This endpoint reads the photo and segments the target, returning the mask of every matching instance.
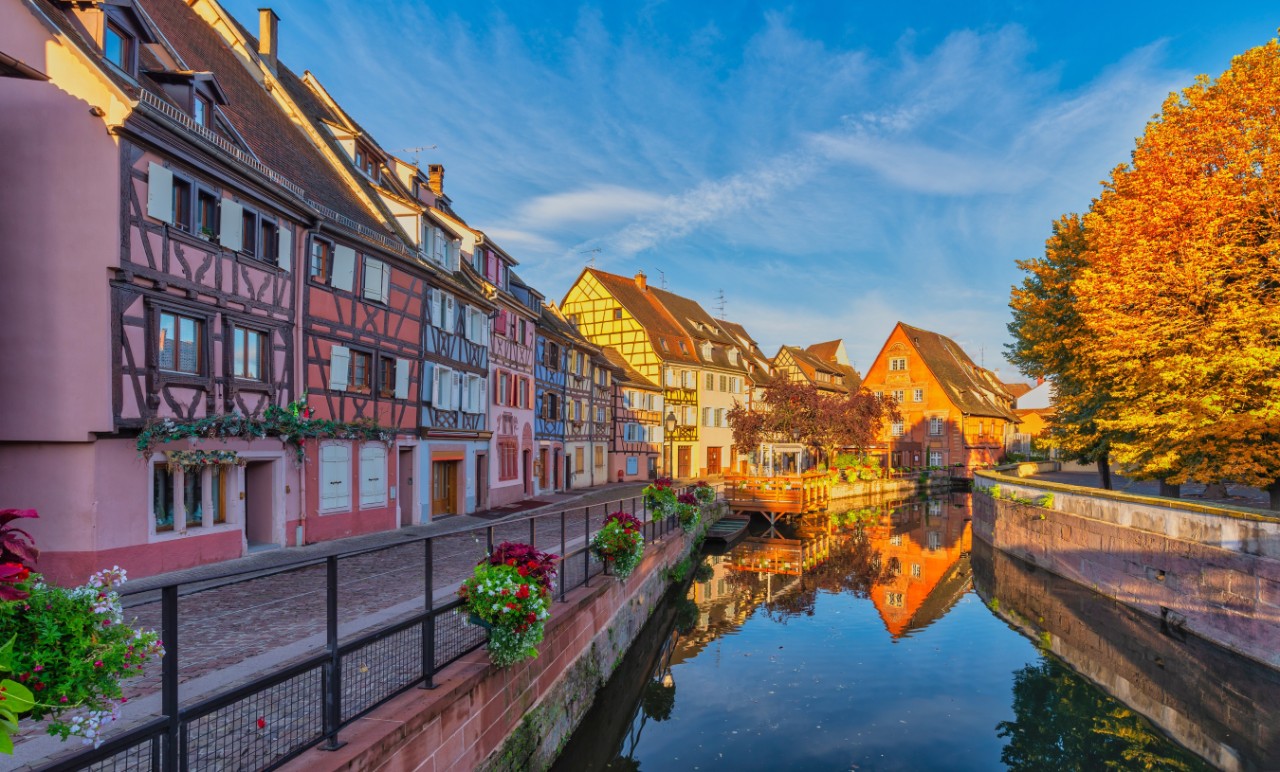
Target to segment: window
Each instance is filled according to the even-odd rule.
[[[166,464],[160,463],[153,466],[152,492],[153,496],[153,514],[156,532],[173,531],[174,474],[169,471]]]
[[[939,549],[941,545],[940,533],[937,531],[927,531],[927,537],[928,549],[932,551]]]
[[[198,125],[208,127],[209,125],[209,120],[212,110],[212,106],[209,99],[199,94],[195,94],[193,99],[192,114],[194,120]]]
[[[257,256],[258,232],[258,216],[256,212],[248,209],[242,209],[242,242],[240,251],[252,256]]]
[[[196,234],[213,241],[217,240],[218,227],[217,223],[218,211],[218,199],[211,191],[201,190],[197,194],[195,230]]]
[[[890,371],[903,371],[907,370],[907,361],[905,357],[901,357],[899,358],[891,358],[890,360],[889,367]]]
[[[722,375],[719,378],[719,384],[721,392],[729,392],[729,380],[728,376]]]
[[[321,460],[320,479],[320,512],[350,511],[351,506],[351,480],[350,445],[343,443],[330,443],[321,446],[320,456]]]
[[[574,452],[575,466],[575,473],[581,473],[585,471],[584,454],[584,448],[580,447],[576,447]]]
[[[185,513],[185,522],[187,528],[203,526],[204,516],[203,503],[203,470],[195,468],[188,468],[183,470],[183,506]]]
[[[913,394],[913,401],[918,403],[924,401],[924,388],[915,388]]]
[[[902,546],[902,538],[901,534],[894,534],[890,536],[889,541],[890,546]]]
[[[604,448],[601,444],[594,447],[594,467],[600,468],[604,466]]]
[[[903,421],[896,421],[892,423],[892,436],[896,437],[900,437],[904,435],[904,425]]]
[[[259,218],[259,235],[256,243],[258,247],[257,258],[274,265],[278,262],[279,237],[276,223],[265,218]]]
[[[899,389],[897,390],[893,390],[892,393],[893,398],[898,404],[902,404],[904,401],[904,390]]]
[[[232,331],[233,349],[233,375],[238,378],[261,381],[266,379],[267,368],[265,360],[267,349],[266,333],[236,326]]]
[[[186,468],[178,471],[170,471],[166,463],[154,464],[152,474],[152,514],[156,533],[175,532],[174,513],[180,509],[183,514],[183,530],[226,523],[227,481],[228,472],[225,467]]]
[[[705,388],[709,391],[713,391],[715,387],[715,375],[711,373],[707,373],[705,378],[706,384]]]
[[[511,377],[508,373],[499,371],[497,379],[495,393],[494,404],[500,406],[509,405],[510,386]]]
[[[684,340],[678,341],[679,347],[682,353],[686,354],[690,353],[689,352],[688,348]]]
[[[943,465],[942,451],[930,451],[929,456],[929,466],[939,467]]]
[[[187,181],[174,176],[172,195],[173,217],[172,224],[176,227],[187,232],[191,231],[192,214],[191,209],[192,184]]]
[[[515,480],[518,476],[517,467],[517,447],[515,439],[503,439],[498,441],[499,469],[499,480]]]
[[[623,317],[623,313],[621,308],[615,308],[613,312],[613,318],[616,320],[621,320]]]
[[[886,591],[886,604],[891,607],[900,608],[904,606],[904,594],[900,592]]]
[[[942,436],[944,429],[944,418],[935,416],[930,418],[929,433],[932,436]]]
[[[387,448],[380,443],[367,443],[360,448],[360,508],[382,507],[387,505]]]
[[[333,257],[333,243],[314,237],[311,243],[308,272],[309,277],[320,283],[328,283],[330,279]]]
[[[722,408],[716,408],[714,415],[714,427],[722,427],[725,425],[724,420],[724,416],[725,410]]]
[[[702,423],[704,427],[708,427],[712,426],[712,408],[708,407],[703,407],[703,419]]]
[[[911,566],[911,576],[914,578],[922,578],[922,566],[918,563],[913,563]]]
[[[396,389],[396,359],[384,356],[379,358],[379,395],[385,397],[394,397]]]
[[[105,27],[103,41],[103,52],[106,59],[114,65],[128,73],[133,74],[134,48],[134,38],[121,27],[108,20]]]
[[[207,472],[210,476],[210,498],[214,524],[224,524],[226,520],[226,507],[227,497],[226,493],[227,475],[227,468],[222,466],[214,466]]]
[[[350,351],[349,375],[347,390],[360,393],[367,393],[371,392],[372,368],[371,355],[364,352]]]
[[[204,320],[184,316],[163,310],[159,315],[159,325],[157,350],[158,356],[158,366],[163,370],[193,374],[203,373]]]

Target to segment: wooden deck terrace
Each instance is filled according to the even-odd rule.
[[[731,474],[724,475],[724,497],[734,512],[760,512],[771,521],[785,515],[797,515],[826,509],[830,499],[831,482],[828,474],[819,472],[809,472],[797,475],[756,476]]]

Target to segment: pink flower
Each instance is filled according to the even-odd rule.
[[[94,667],[99,668],[103,667],[103,662],[100,660],[98,660],[94,662]]]

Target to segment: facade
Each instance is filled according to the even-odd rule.
[[[535,376],[535,440],[537,444],[535,463],[535,488],[538,492],[564,490],[570,473],[565,461],[566,388],[569,345],[572,338],[571,327],[554,305],[543,305],[536,329]]]
[[[812,384],[820,392],[829,394],[844,395],[856,391],[861,384],[861,380],[854,368],[847,364],[847,357],[843,365],[836,359],[825,359],[814,352],[827,343],[807,348],[782,346],[772,361],[775,371],[791,380]],[[843,341],[834,341],[839,352],[843,353]]]
[[[896,397],[903,420],[884,426],[875,449],[891,467],[949,466],[970,469],[1002,461],[1006,436],[1018,422],[1010,406],[1011,398],[991,372],[976,365],[955,342],[944,336],[898,322],[864,377],[863,386],[879,395]]]
[[[650,480],[657,477],[663,440],[663,421],[664,415],[663,390],[632,367],[621,354],[611,347],[604,347],[601,354],[614,366],[613,387],[613,402],[608,479],[620,481]]]
[[[677,429],[668,436],[664,469],[678,478],[719,474],[739,463],[725,415],[736,401],[747,401],[752,387],[750,356],[740,341],[693,300],[648,285],[643,273],[631,279],[588,267],[566,294],[562,309],[594,345],[612,347],[641,375],[664,386],[664,409],[676,419]]]
[[[491,280],[498,309],[492,332],[490,350],[490,414],[493,433],[490,444],[490,456],[493,460],[489,473],[488,506],[493,507],[513,503],[533,494],[533,463],[534,451],[533,422],[535,326],[541,310],[542,297],[529,289],[511,270],[514,260],[489,242],[482,242],[481,251],[488,263],[487,277]]]

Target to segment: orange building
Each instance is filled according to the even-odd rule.
[[[1019,420],[1011,408],[1012,398],[992,372],[973,363],[967,354],[952,340],[940,334],[898,323],[863,378],[863,385],[875,394],[895,397],[903,420],[885,425],[873,451],[883,454],[886,463],[892,467],[959,466],[967,470],[1002,461],[1006,439]]]

